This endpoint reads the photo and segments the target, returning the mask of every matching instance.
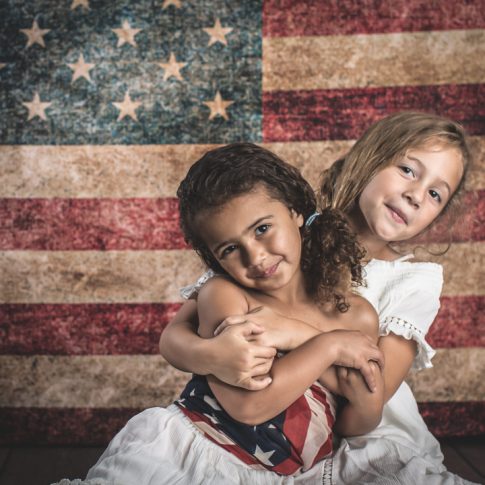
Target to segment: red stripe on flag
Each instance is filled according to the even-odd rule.
[[[440,310],[435,321],[431,327],[427,337],[428,342],[434,347],[439,348],[478,347],[485,347],[485,320],[483,316],[485,313],[485,298],[477,296],[457,296],[453,297],[442,297]]]
[[[466,402],[434,402],[418,403],[418,407],[429,429],[436,437],[467,436],[477,436],[485,434],[485,401],[470,401]]]
[[[158,345],[160,334],[181,305],[179,302],[166,304],[0,304],[0,355],[113,355],[158,354]],[[485,296],[458,296],[456,297],[443,297],[440,312],[428,335],[428,340],[432,346],[439,348],[474,347],[485,347],[485,331],[482,317],[485,306]]]
[[[364,130],[372,124],[385,116],[396,112],[409,110],[432,111],[451,118],[462,123],[470,135],[485,135],[485,104],[480,101],[485,98],[485,84],[468,84],[464,85],[417,86],[340,89],[330,90],[286,91],[263,92],[263,142],[355,139],[361,136]]]
[[[178,209],[176,199],[0,199],[0,250],[137,250],[184,249],[188,248],[178,225]],[[423,241],[434,242],[444,242],[483,241],[485,237],[485,190],[468,193],[464,204],[470,209],[463,216],[450,233],[448,221],[436,226]]]
[[[178,249],[187,247],[179,227],[178,202],[175,198],[153,199],[0,199],[0,249],[6,250],[17,249],[46,250],[132,250],[155,249]]]
[[[162,331],[180,307],[180,302],[167,304],[8,304],[0,305],[0,354],[31,355],[84,355],[159,354],[158,343]]]
[[[478,0],[439,2],[430,2],[426,0],[396,0],[392,2],[384,2],[353,0],[345,0],[337,2],[323,2],[319,0],[266,0],[263,4],[263,35],[269,37],[336,35],[345,35],[417,31],[464,29],[479,29],[485,27],[485,11],[483,0]]]
[[[142,409],[126,408],[16,408],[9,407],[0,409],[0,445],[23,444],[51,444],[62,445],[76,444],[105,446],[131,417]],[[437,436],[475,436],[485,434],[485,401],[476,402],[439,402],[419,403],[420,410],[431,432]]]

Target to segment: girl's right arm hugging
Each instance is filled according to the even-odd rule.
[[[208,383],[222,407],[235,419],[244,423],[254,425],[264,422],[280,413],[302,395],[319,377],[326,370],[336,363],[366,369],[371,373],[369,360],[381,361],[381,355],[376,345],[368,338],[359,332],[339,330],[315,336],[287,355],[275,360],[270,372],[271,382],[263,389],[256,392],[226,384],[212,375],[208,375]],[[197,306],[199,313],[199,335],[205,339],[212,339],[214,331],[221,322],[230,315],[243,315],[249,311],[247,300],[243,290],[223,278],[215,278],[204,285],[199,295]]]

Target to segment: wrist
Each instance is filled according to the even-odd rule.
[[[210,374],[213,374],[213,370],[217,368],[217,354],[214,343],[215,339],[210,339],[198,338],[193,347],[193,353],[194,359],[197,363],[196,372],[197,374],[206,376]]]

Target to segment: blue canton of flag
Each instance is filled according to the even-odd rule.
[[[261,2],[198,1],[193,3],[166,0],[118,1],[72,0],[61,5],[57,0],[46,0],[24,4],[17,8],[6,2],[0,8],[0,83],[0,144],[149,144],[220,143],[242,140],[261,141],[262,123],[261,90]],[[31,129],[24,129],[27,121]]]

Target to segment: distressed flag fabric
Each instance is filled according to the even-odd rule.
[[[344,153],[370,124],[388,114],[403,110],[433,111],[461,122],[470,134],[477,161],[470,171],[465,200],[467,209],[451,236],[454,244],[444,256],[430,258],[444,264],[445,278],[441,309],[427,340],[438,349],[433,368],[408,378],[430,430],[439,436],[485,434],[484,228],[485,190],[485,3],[481,0],[434,2],[414,0],[387,2],[287,0],[261,2],[158,0],[122,1],[80,0],[3,3],[0,7],[0,433],[2,443],[54,443],[105,444],[134,413],[151,406],[166,405],[177,397],[188,377],[170,367],[158,354],[158,336],[180,305],[179,288],[196,280],[203,266],[187,247],[179,231],[175,189],[191,164],[211,146],[236,141],[260,142],[300,168],[315,187],[321,170]],[[439,227],[429,235],[433,243],[446,245],[447,237]]]

